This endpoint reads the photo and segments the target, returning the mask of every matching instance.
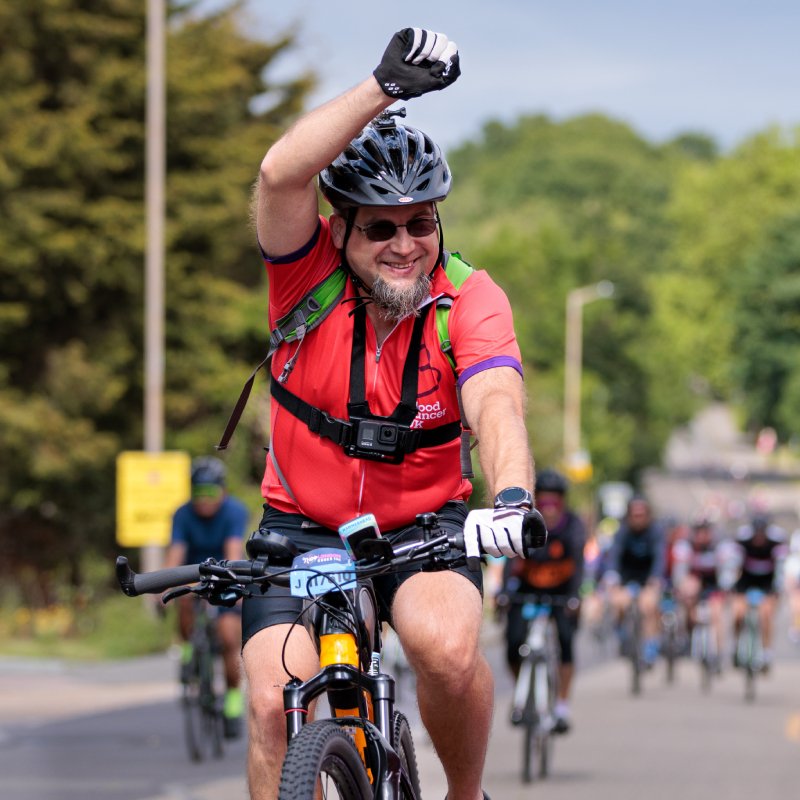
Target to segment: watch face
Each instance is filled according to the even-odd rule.
[[[505,505],[517,505],[523,503],[530,503],[531,499],[530,495],[525,489],[518,487],[510,487],[499,492],[496,498],[496,502]]]

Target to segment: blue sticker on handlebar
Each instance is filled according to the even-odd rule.
[[[290,586],[292,597],[313,598],[339,588],[344,590],[356,588],[356,576],[353,562],[344,550],[332,548],[319,548],[298,556],[293,560],[290,578]]]

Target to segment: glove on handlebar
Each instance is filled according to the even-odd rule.
[[[526,512],[518,508],[502,507],[498,508],[473,510],[468,515],[464,524],[464,532],[465,550],[467,557],[479,557],[482,551],[494,557],[525,557],[525,551],[523,540],[523,524]]]
[[[407,100],[432,91],[441,90],[455,81],[460,75],[459,55],[456,44],[452,42],[443,34],[419,28],[405,28],[393,36],[383,55],[381,62],[373,73],[384,93],[393,98]]]

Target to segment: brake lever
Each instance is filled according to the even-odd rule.
[[[188,586],[184,586],[171,589],[164,593],[161,598],[161,602],[165,605],[174,599],[196,591],[195,588]]]

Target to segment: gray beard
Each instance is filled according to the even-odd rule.
[[[371,288],[371,296],[373,301],[379,308],[382,316],[388,320],[398,321],[410,315],[418,316],[418,306],[430,295],[431,279],[427,274],[421,274],[410,287],[398,287],[387,282],[380,276],[376,278]]]

